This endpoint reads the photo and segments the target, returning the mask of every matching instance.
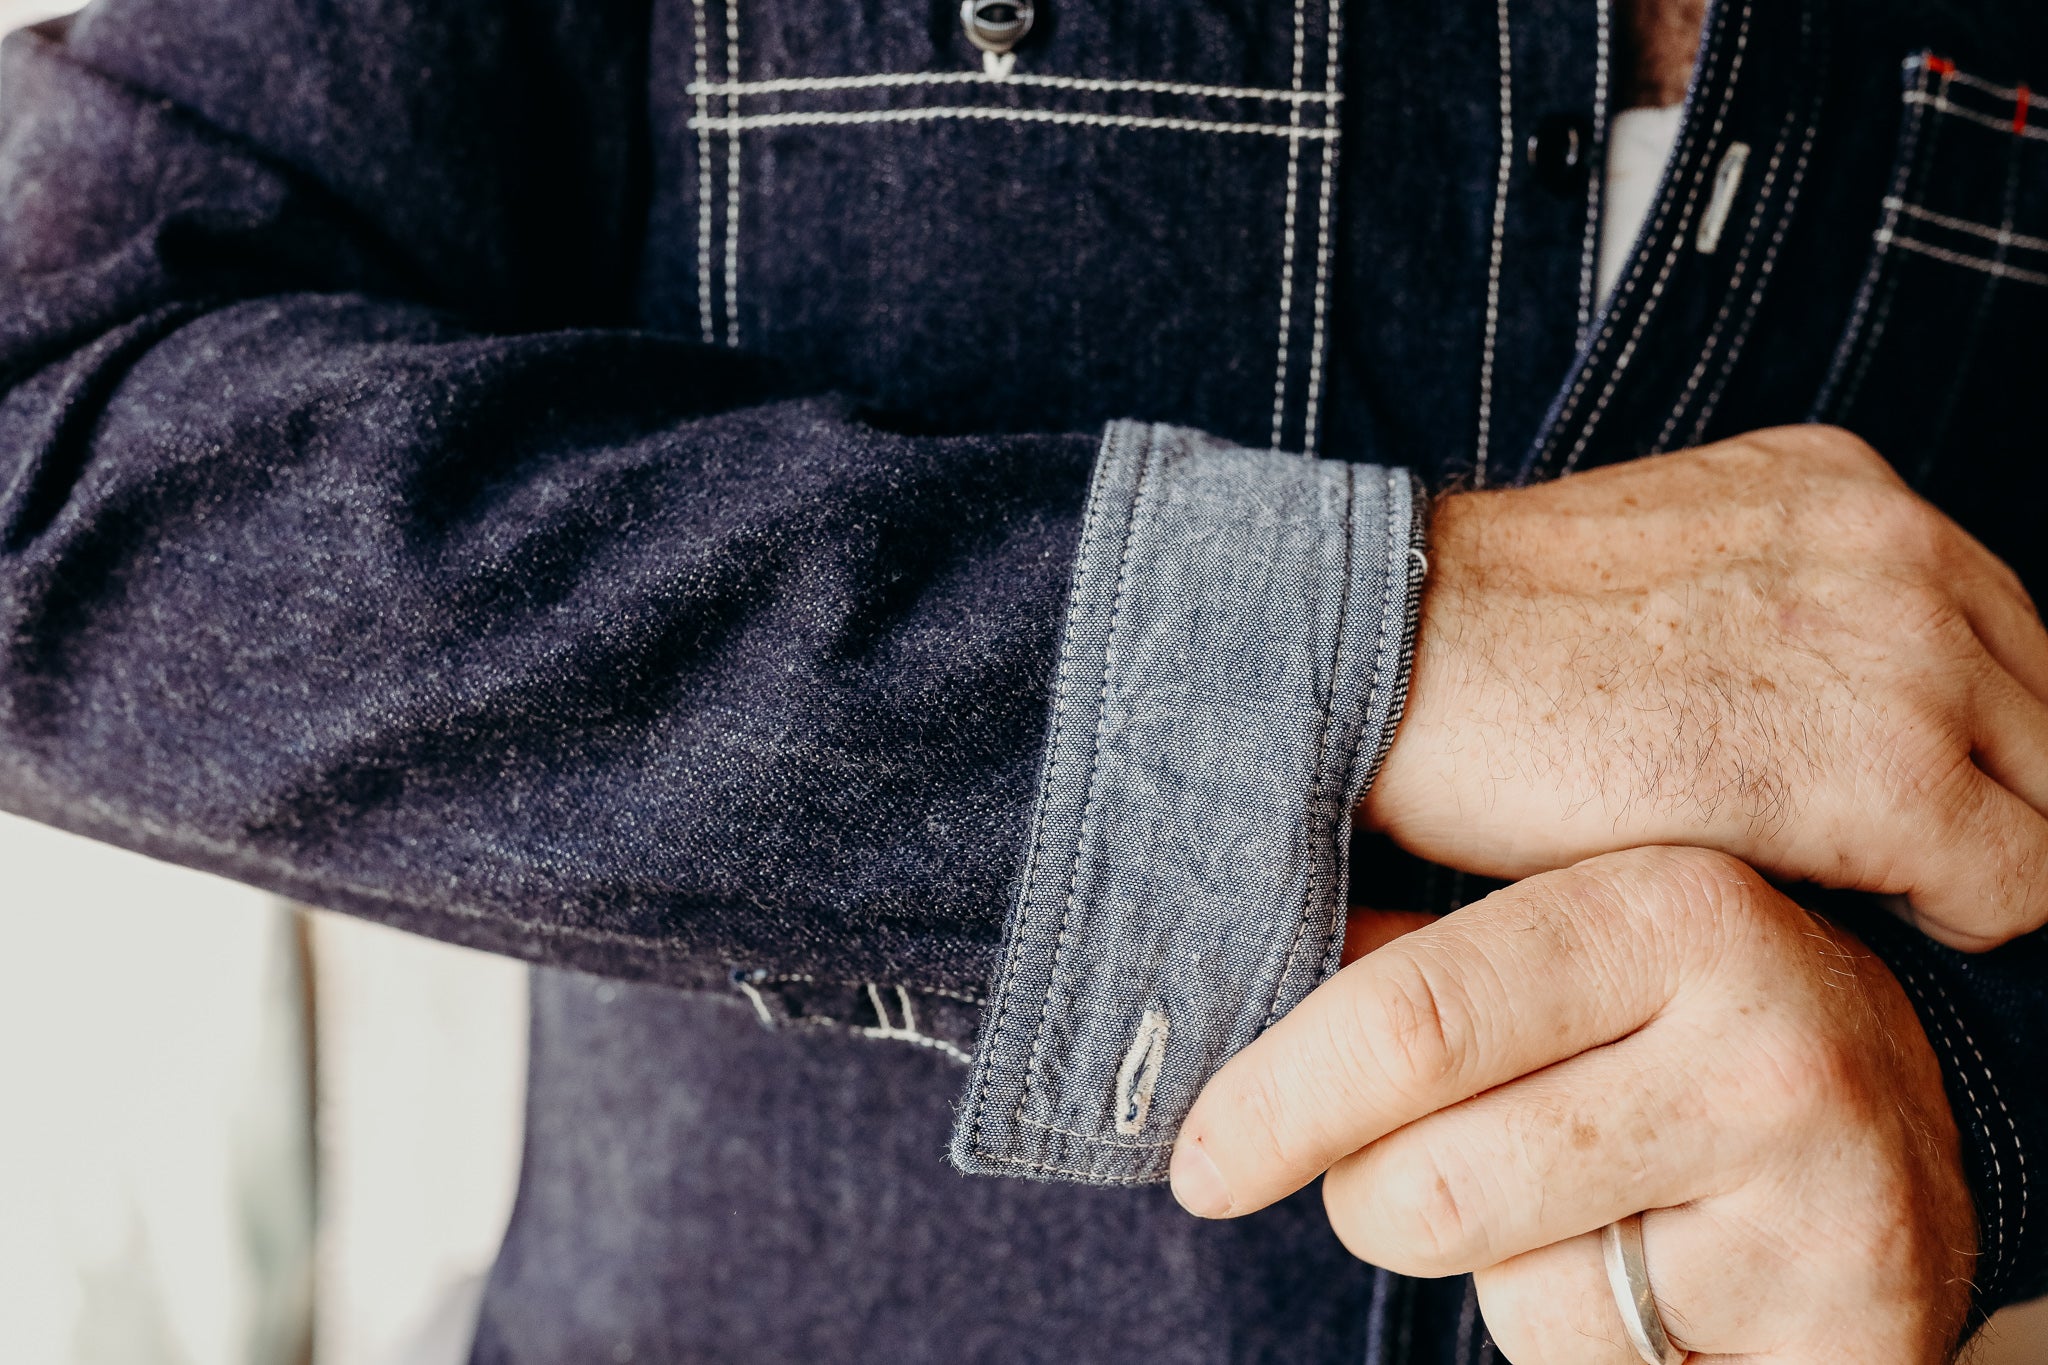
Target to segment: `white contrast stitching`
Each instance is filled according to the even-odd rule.
[[[1603,389],[1559,473],[1570,474],[1588,446],[1629,364],[1684,247],[1698,194],[1705,177],[1707,158],[1703,157],[1696,167],[1681,207],[1678,224],[1648,297],[1638,314],[1628,339],[1610,371]],[[1744,0],[1729,71],[1718,92],[1715,116],[1706,138],[1706,148],[1717,147],[1744,63],[1754,0]],[[1639,256],[1626,281],[1616,289],[1616,300],[1640,278],[1644,263]],[[1670,207],[1668,199],[1659,206],[1657,221],[1647,237],[1653,238],[1661,231]],[[1575,384],[1565,406],[1574,406],[1590,374],[1590,366]],[[1612,319],[1596,343],[1596,350],[1612,336]]]
[[[1702,255],[1716,254],[1741,184],[1751,150],[1749,144],[1738,140],[1730,142],[1721,157],[1713,181],[1713,186],[1695,234],[1695,249]],[[1792,114],[1788,108],[1778,150],[1781,154],[1793,120]],[[1752,232],[1760,220],[1762,202],[1760,198],[1759,212],[1751,221]]]
[[[1928,94],[1918,91],[1908,91],[1903,98],[1909,103],[1925,104],[1939,112],[2015,136],[2048,142],[2048,127],[2029,125],[2015,128],[2012,121],[1981,113],[1949,101],[1944,94]],[[1947,78],[1961,80],[1960,73],[1947,73]]]
[[[1976,1095],[1953,1039],[1932,1009],[1927,992],[1923,991],[1914,973],[1902,966],[1896,972],[1921,1007],[1920,1012],[1943,1051],[1947,1053],[1964,1088],[1965,1095],[1977,1117],[1978,1128],[1984,1132],[1992,1163],[1995,1222],[1994,1262],[2002,1265],[2005,1245],[2005,1204],[2001,1164],[1998,1157],[1998,1145],[1990,1136],[1988,1118]]]
[[[1303,452],[1313,456],[1319,445],[1318,421],[1323,378],[1328,270],[1330,265],[1332,190],[1339,130],[1335,88],[1337,77],[1343,0],[1330,0],[1326,18],[1325,89],[1332,95],[1325,114],[1325,130],[1329,135],[1324,143],[1318,194],[1317,270],[1313,296],[1311,350],[1307,392],[1305,402]]]
[[[1173,1147],[1176,1140],[1170,1139],[1158,1141],[1124,1142],[1069,1128],[1024,1116],[1019,1121],[1024,1125],[1081,1139],[1096,1145],[1121,1150],[1144,1151]]]
[[[1794,111],[1788,107],[1757,197],[1721,306],[1696,363],[1653,449],[1666,450],[1714,357],[1744,281],[1796,121]],[[1730,341],[1713,396],[1718,400],[1755,316],[1796,203],[1799,187],[1816,134],[1821,91],[1826,84],[1825,56],[1822,68],[1816,75],[1805,139],[1773,237],[1759,268],[1741,329]],[[1716,200],[1725,192],[1732,200],[1733,192],[1722,190],[1722,177],[1738,143],[1731,143],[1716,177]],[[1696,440],[1715,406],[1711,400],[1702,410],[1694,429]],[[1810,18],[1802,21],[1802,53],[1811,46]],[[1695,245],[1704,253],[1705,218]],[[1740,158],[1746,163],[1748,152],[1745,146]],[[1741,165],[1731,174],[1740,177]]]
[[[737,121],[728,132],[727,195],[725,261],[726,342],[729,347],[738,348],[740,341],[737,291],[738,273],[738,243],[741,188],[740,130]],[[726,62],[728,83],[736,83],[739,75],[738,58],[739,33],[738,7],[741,0],[722,0],[726,18]],[[727,96],[727,116],[737,116],[737,97]]]
[[[706,124],[709,114],[709,100],[699,89],[695,96],[699,179],[698,287],[702,339],[707,345],[715,341],[712,297],[712,180],[710,164],[711,133]],[[692,0],[696,70],[699,78],[696,87],[701,87],[708,68],[708,37],[704,6],[709,0]]]
[[[985,106],[947,106],[860,112],[802,111],[709,119],[703,125],[717,131],[756,128],[914,122],[951,119],[1030,122],[1226,134],[1239,133],[1322,140],[1335,136],[1332,131],[1256,122],[1234,122],[1165,117],[1087,113]]]
[[[2005,1120],[2012,1139],[2020,1185],[2019,1208],[2013,1241],[2018,1245],[2024,1246],[2029,1194],[2029,1183],[2021,1131],[2004,1100],[1995,1078],[1953,1000],[1946,991],[1937,991],[1961,1033],[1989,1087],[1992,1098]]]
[[[734,982],[746,996],[764,1026],[774,1027],[776,1022],[772,1013],[768,1008],[761,993],[753,984],[743,979]]]
[[[977,1154],[988,1160],[1003,1164],[1041,1172],[1074,1176],[1091,1183],[1102,1185],[1133,1185],[1158,1182],[1149,1175],[1136,1178],[1093,1170],[1064,1167],[986,1151],[976,1147]]]
[[[1055,681],[1055,702],[1047,749],[1047,768],[1040,785],[1040,798],[1034,810],[1031,845],[1020,886],[1017,927],[999,977],[995,1019],[989,1033],[988,1056],[992,1059],[1000,1050],[1010,1004],[1016,993],[1016,966],[1023,953],[1030,926],[1039,866],[1044,846],[1047,811],[1043,794],[1052,788],[1058,776],[1061,746],[1072,689],[1074,616],[1070,613],[1063,627]],[[1096,548],[1097,528],[1102,519],[1107,498],[1107,481],[1097,478],[1092,488],[1081,531],[1072,581],[1077,584],[1087,580]],[[977,1155],[996,1161],[1010,1161],[986,1150],[980,1140],[993,1068],[992,1061],[982,1066],[970,1120],[970,1145]],[[1132,428],[1118,422],[1107,427],[1097,466],[1109,468],[1112,447],[1123,441]]]
[[[2022,92],[2017,88],[2001,86],[1979,77],[1957,70],[1951,70],[1948,74],[1954,83],[1973,88],[2010,102],[2016,102]],[[2029,90],[2030,99],[2039,99],[2044,92]]]
[[[1973,235],[2004,245],[2015,245],[2031,251],[2048,252],[2048,238],[2035,237],[1939,213],[1894,197],[1884,200],[1888,210],[1943,227]]]
[[[1328,741],[1332,729],[1337,673],[1344,655],[1345,632],[1348,624],[1355,539],[1356,464],[1344,464],[1344,531],[1343,582],[1337,610],[1328,684],[1323,691],[1314,773],[1317,789],[1328,784]],[[1321,789],[1311,793],[1320,810],[1312,810],[1306,833],[1310,843],[1303,900],[1287,955],[1283,961],[1264,1022],[1269,1027],[1279,1015],[1280,1003],[1307,931],[1313,898],[1317,887],[1313,842],[1321,836],[1313,818],[1330,813],[1333,825],[1337,813],[1328,811],[1331,805],[1340,804],[1349,785],[1349,772],[1334,804]],[[1369,716],[1373,700],[1384,674],[1386,637],[1393,616],[1390,572],[1383,588],[1380,650],[1376,653],[1374,672],[1360,706],[1361,713]],[[1389,495],[1387,545],[1399,543],[1398,506]],[[1405,570],[1406,557],[1397,561]]]
[[[1111,675],[1116,665],[1117,626],[1128,599],[1131,551],[1144,510],[1148,479],[1156,455],[1157,431],[1148,439],[1134,482],[1130,515],[1125,527],[1105,638],[1103,674],[1098,700],[1098,722],[1094,732],[1089,773],[1084,784],[1085,793],[1060,930],[1056,938],[1049,982],[1034,1029],[1024,1085],[1020,1088],[1016,1117],[1022,1118],[1040,1068],[1045,1026],[1054,997],[1059,993],[1060,974],[1078,896],[1078,879],[1088,851],[1092,820],[1096,812],[1101,751],[1110,722]]]
[[[884,73],[860,76],[780,78],[750,82],[692,83],[688,92],[745,98],[760,95],[818,92],[858,89],[982,84],[1030,86],[1061,90],[1112,93],[1151,93],[1198,98],[1260,100],[1298,104],[1339,103],[1344,96],[1338,92],[1210,85],[1150,80],[1114,80],[1051,75],[1020,74],[998,77],[983,71]]]
[[[1509,186],[1513,162],[1512,98],[1512,35],[1508,0],[1497,0],[1500,144],[1486,292],[1486,311],[1483,335],[1477,427],[1473,473],[1474,486],[1485,485],[1491,438],[1492,396],[1498,329],[1501,279]]]
[[[1942,248],[1899,233],[1880,234],[1880,241],[1948,263],[1979,271],[1995,277],[2048,287],[2048,273],[2028,270]]]
[[[876,983],[864,983],[879,1022],[878,1026],[860,1028],[859,1033],[870,1038],[908,1042],[940,1051],[964,1063],[972,1062],[971,1055],[947,1041],[918,1032],[909,996],[902,986],[895,987],[904,1015],[903,1024],[892,1024]]]
[[[1816,79],[1812,108],[1797,161],[1787,183],[1785,204],[1759,267],[1758,277],[1741,323],[1729,343],[1718,378],[1703,403],[1692,430],[1690,441],[1695,444],[1701,439],[1724,394],[1758,316],[1768,280],[1772,274],[1791,224],[1817,137],[1826,82],[1827,46],[1822,44],[1822,74]],[[1769,195],[1769,179],[1776,175],[1776,153],[1762,194]]]
[[[1116,1101],[1115,1128],[1121,1135],[1135,1135],[1144,1129],[1160,1077],[1170,1026],[1168,1016],[1160,1009],[1147,1009],[1143,1013],[1116,1077]]]
[[[1275,451],[1282,447],[1289,347],[1293,308],[1293,287],[1301,143],[1299,137],[1289,137],[1283,220],[1282,262],[1277,351],[1270,444]],[[1293,0],[1292,90],[1302,90],[1305,43],[1305,0]],[[1302,106],[1297,101],[1289,109],[1290,129],[1300,129]]]
[[[937,1051],[963,1064],[971,1064],[972,1056],[959,1047],[944,1040],[925,1035],[886,1028],[864,1028],[859,1031],[862,1036],[872,1039],[904,1042]]]
[[[1591,324],[1596,278],[1604,185],[1603,159],[1595,156],[1606,147],[1611,53],[1611,0],[1596,0],[1596,61],[1594,103],[1593,146],[1587,153],[1594,169],[1589,178],[1581,270],[1578,322],[1578,343],[1583,345]]]

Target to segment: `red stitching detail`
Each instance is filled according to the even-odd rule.
[[[1927,67],[1933,73],[1946,77],[1954,74],[1957,68],[1952,60],[1937,56],[1930,55],[1927,60]]]
[[[2031,97],[2030,88],[2024,83],[2020,83],[2017,88],[2015,113],[2013,123],[2014,134],[2022,134],[2026,131]]]

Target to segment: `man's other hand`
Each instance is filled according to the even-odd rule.
[[[1362,1259],[1422,1277],[1477,1271],[1481,1305],[1494,1339],[1514,1365],[1637,1365],[1603,1271],[1598,1228],[1643,1209],[1647,1265],[1664,1320],[1683,1348],[1775,1365],[1877,1361],[1908,1365],[1948,1360],[1967,1315],[1975,1222],[1937,1061],[1898,982],[1854,940],[1809,915],[1736,860],[1705,850],[1650,848],[1611,855],[1528,880],[1395,941],[1344,969],[1213,1076],[1182,1128],[1171,1167],[1176,1195],[1196,1213],[1229,1217],[1261,1208],[1325,1172],[1324,1198],[1335,1233]]]
[[[1522,489],[1451,494],[1438,504],[1408,712],[1360,815],[1414,853],[1470,872],[1513,878],[1642,844],[1690,844],[1722,850],[1778,877],[1903,896],[1925,932],[1960,949],[1986,949],[2048,921],[2048,634],[2019,580],[2001,561],[1913,492],[1859,439],[1833,428],[1784,428]]]

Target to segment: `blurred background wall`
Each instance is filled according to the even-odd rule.
[[[328,915],[297,911],[250,890],[0,816],[0,1363],[22,1365],[456,1365],[465,1359],[475,1302],[508,1216],[520,1154],[527,979],[520,965]],[[1977,1365],[2048,1365],[2048,1304],[2001,1318],[1980,1342]],[[0,32],[74,8],[57,0],[0,0]]]

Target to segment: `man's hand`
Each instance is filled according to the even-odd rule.
[[[1906,486],[1874,452],[1847,432],[1809,427],[1781,429],[1523,489],[1450,495],[1438,505],[1407,717],[1360,814],[1414,853],[1467,871],[1512,878],[1645,843],[1719,848],[1777,876],[1905,897],[1924,931],[1956,947],[1982,950],[2048,921],[2048,634],[2014,573]]]
[[[1937,1062],[1898,983],[1853,940],[1812,917],[1731,857],[1662,847],[1611,855],[1523,882],[1397,941],[1344,969],[1215,1074],[1184,1124],[1171,1165],[1175,1192],[1193,1212],[1219,1217],[1256,1211],[1327,1171],[1323,1193],[1335,1232],[1362,1259],[1423,1277],[1477,1271],[1481,1305],[1495,1340],[1514,1365],[1638,1365],[1603,1274],[1597,1229],[1642,1209],[1651,1282],[1677,1343],[1693,1351],[1787,1365],[1880,1361],[1900,1365],[1948,1360],[1967,1314],[1974,1218]]]

